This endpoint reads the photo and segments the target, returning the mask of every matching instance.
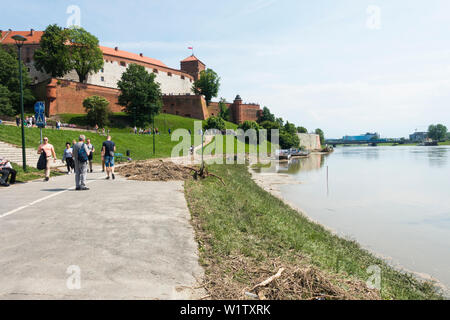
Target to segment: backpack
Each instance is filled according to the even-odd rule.
[[[88,156],[85,149],[85,145],[84,143],[80,149],[79,148],[78,155],[78,161],[82,163],[84,163],[88,161]]]
[[[47,165],[47,160],[46,153],[43,151],[40,156],[37,165],[37,169],[40,170],[45,170]]]

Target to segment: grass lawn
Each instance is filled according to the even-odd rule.
[[[168,129],[175,130],[180,128],[190,130],[194,133],[194,122],[199,120],[168,114],[159,114],[155,119],[155,127],[159,129],[161,133],[168,133]],[[133,121],[132,118],[124,113],[114,113],[110,120],[111,121],[110,128],[111,132],[123,132],[129,133],[131,129]],[[85,115],[79,114],[63,114],[58,116],[63,123],[74,124],[81,127],[87,127],[88,125]],[[230,122],[226,122],[226,129],[237,129],[237,125]]]
[[[16,181],[17,183],[21,183],[30,181],[38,179],[44,179],[45,177],[45,171],[40,171],[34,168],[30,167],[27,166],[27,172],[24,172],[22,166],[14,163],[12,163],[13,168],[17,171]],[[52,170],[51,173],[51,177],[56,176],[62,175],[64,174],[58,171]]]
[[[219,138],[215,137],[210,144],[207,145],[204,150],[205,154],[209,155],[224,154],[235,154],[233,155],[247,153],[256,154],[259,152],[261,144],[251,146],[249,143],[245,143],[233,136],[219,136]],[[271,153],[272,148],[272,144],[268,141],[266,143],[267,152]],[[220,139],[223,141],[220,143]],[[229,143],[227,140],[228,137]]]
[[[185,185],[185,193],[192,216],[200,251],[200,261],[206,272],[206,289],[213,299],[244,299],[243,291],[251,291],[253,286],[275,274],[281,266],[286,268],[285,275],[270,286],[263,294],[270,299],[310,299],[322,295],[331,298],[373,298],[375,294],[383,299],[440,299],[432,284],[419,282],[413,276],[398,272],[390,267],[384,262],[361,248],[357,243],[339,238],[300,214],[256,185],[244,165],[210,165],[209,171],[223,178],[227,186],[222,186],[215,177],[200,181],[187,181]],[[381,292],[368,291],[365,285],[370,276],[367,270],[372,265],[380,266],[382,273]]]
[[[159,158],[170,157],[173,148],[179,142],[172,142],[171,137],[167,134],[156,135],[156,155],[153,155],[153,137],[148,135],[137,135],[121,132],[112,132],[111,135],[117,147],[117,152],[125,155],[127,150],[131,150],[131,157],[134,160],[143,160],[153,158]],[[78,139],[79,135],[83,134],[90,138],[97,152],[94,156],[94,161],[98,163],[101,162],[100,153],[103,142],[106,140],[104,136],[90,132],[84,132],[63,130],[43,129],[43,135],[48,137],[50,143],[54,145],[57,154],[57,158],[61,159],[66,142],[71,142]],[[21,129],[14,126],[0,126],[0,140],[19,146],[21,145]],[[26,128],[25,134],[26,138],[26,146],[37,149],[40,142],[40,133],[38,128]]]

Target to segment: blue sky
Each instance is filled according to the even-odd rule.
[[[443,123],[450,128],[450,0],[372,0],[318,0],[314,1],[292,0],[269,0],[215,1],[195,0],[111,1],[17,0],[2,6],[0,13],[0,29],[26,30],[32,28],[40,31],[52,22],[66,27],[68,6],[75,5],[81,9],[81,25],[98,37],[103,45],[113,46],[159,59],[172,67],[179,68],[179,61],[189,55],[188,46],[194,46],[196,55],[222,77],[221,96],[231,100],[239,93],[246,102],[257,102],[270,108],[276,115],[309,129],[322,128],[328,137],[332,137],[376,131],[385,137],[403,137],[417,130],[425,130],[430,123]]]

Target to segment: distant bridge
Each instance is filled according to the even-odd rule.
[[[376,145],[382,143],[386,143],[393,142],[386,139],[368,140],[347,140],[339,139],[337,140],[326,140],[325,143],[329,145],[331,145],[335,147],[339,145],[365,145],[367,144],[372,145]]]

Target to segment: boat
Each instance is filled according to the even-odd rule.
[[[280,150],[278,151],[276,156],[278,160],[290,160],[292,156],[292,155],[289,150]]]
[[[437,146],[440,144],[436,141],[426,141],[422,143],[417,144],[419,145],[417,146]]]
[[[310,151],[304,151],[300,149],[292,149],[288,152],[290,153],[292,157],[309,157],[311,153]]]

